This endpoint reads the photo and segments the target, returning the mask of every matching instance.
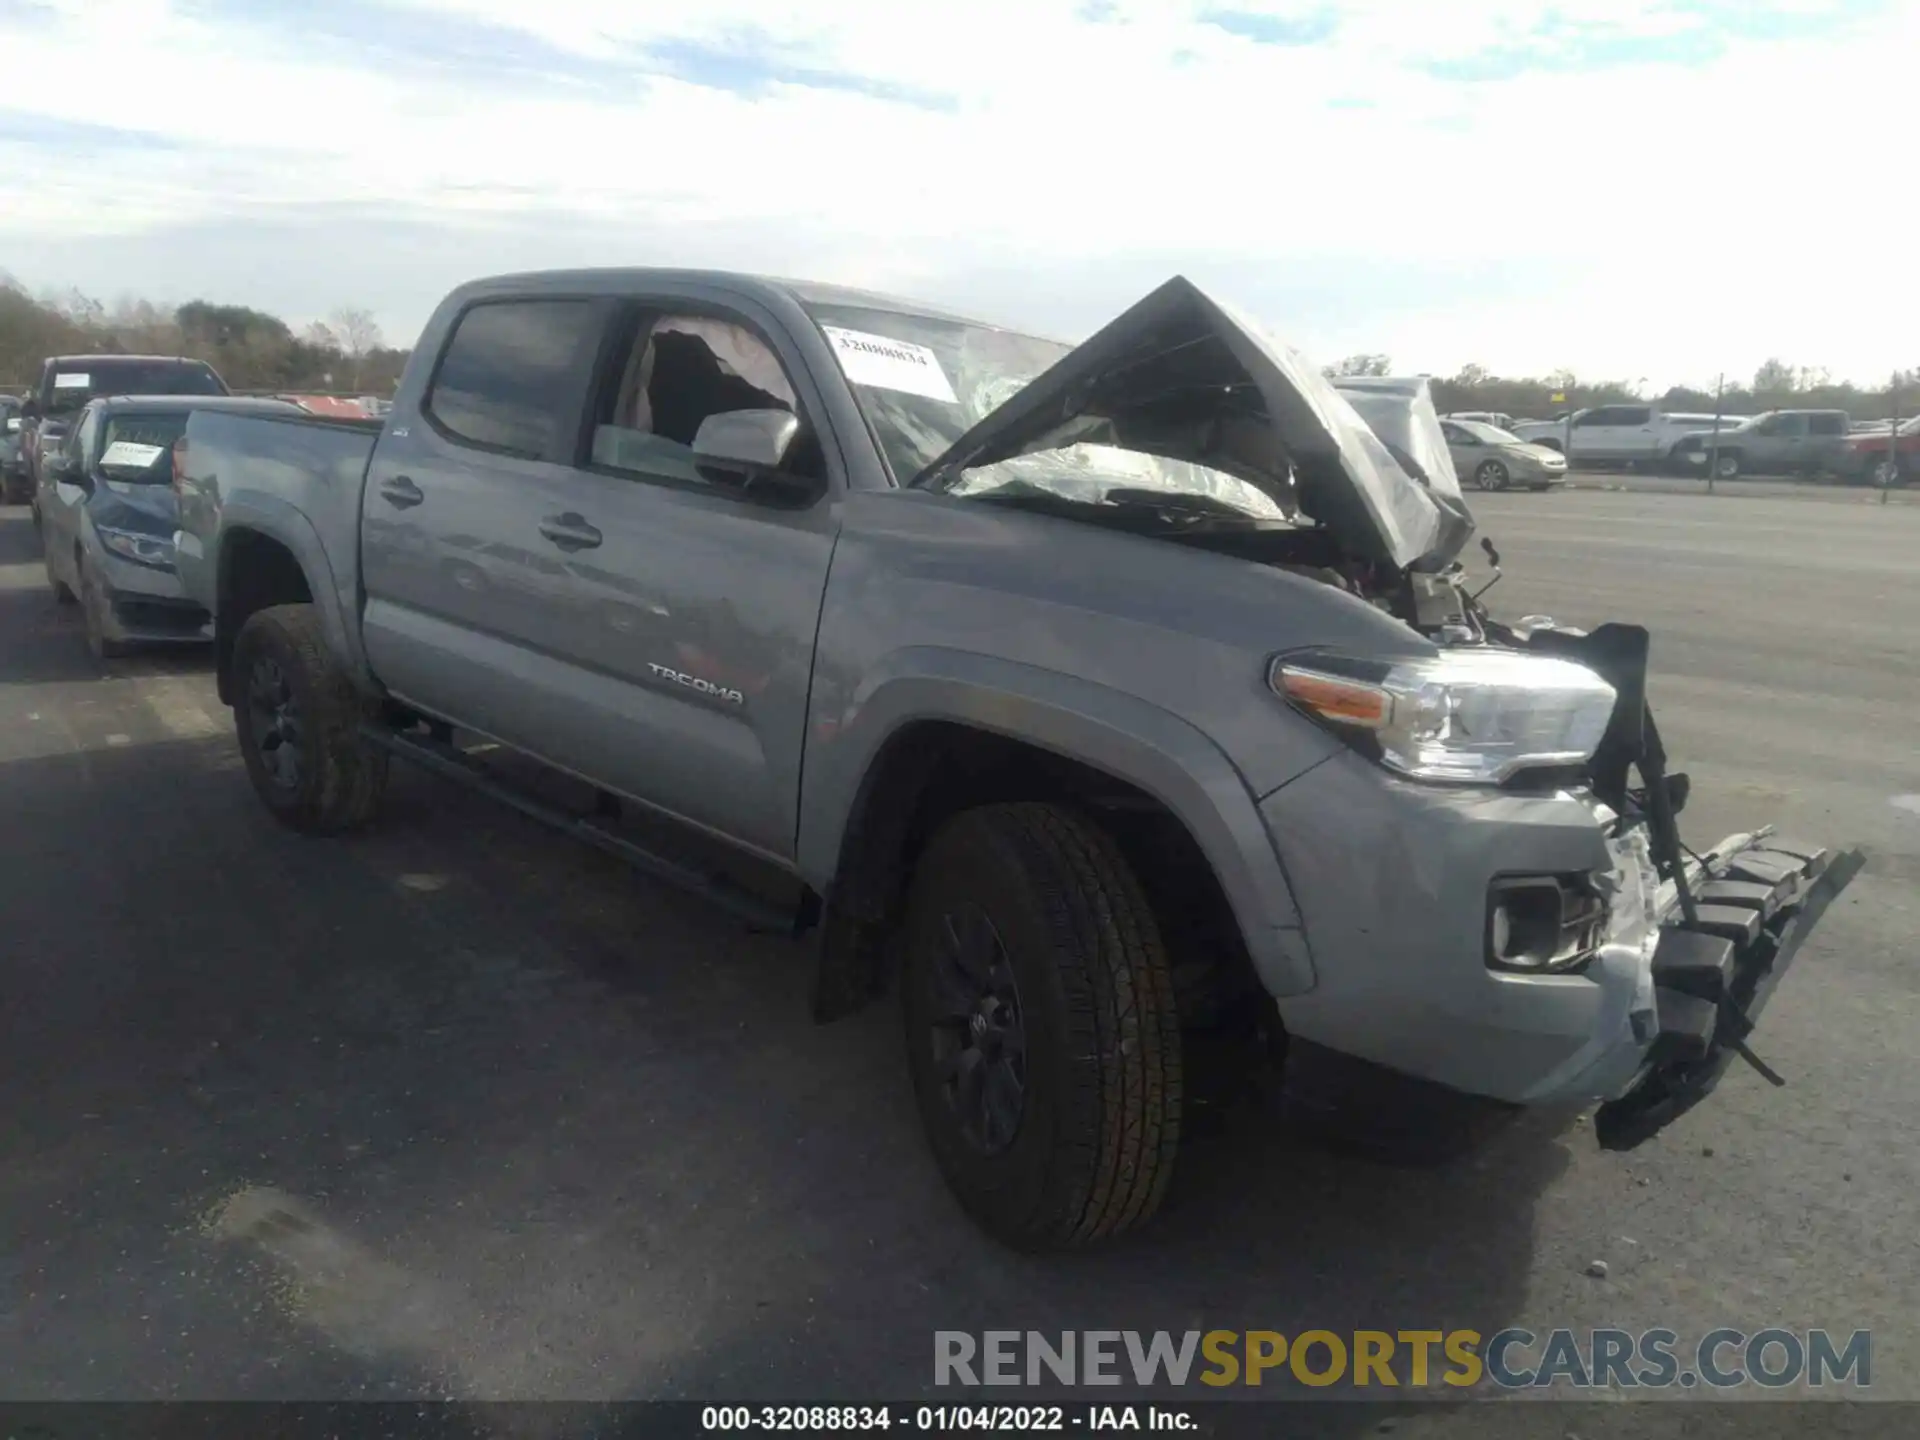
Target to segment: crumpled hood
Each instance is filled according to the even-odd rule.
[[[87,502],[88,513],[96,525],[170,540],[177,528],[178,516],[177,497],[169,484],[132,483],[96,477],[94,489]]]
[[[1419,479],[1405,469],[1349,402],[1310,362],[1183,277],[1174,277],[1124,312],[975,424],[909,483],[938,491],[948,488],[968,469],[1078,443],[1103,444],[1201,465],[1237,476],[1266,493],[1291,514],[1303,512],[1328,529],[1348,552],[1403,568],[1439,569],[1456,555],[1474,530],[1450,462]]]
[[[1444,512],[1442,536],[1434,551],[1452,559],[1473,533],[1474,524],[1465,503],[1450,449],[1431,392],[1431,381],[1424,377],[1343,376],[1331,382],[1381,440],[1402,469],[1427,486]]]

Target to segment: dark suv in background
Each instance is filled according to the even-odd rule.
[[[1705,475],[1711,457],[1714,476],[1727,480],[1742,474],[1813,475],[1844,473],[1851,419],[1844,410],[1774,410],[1744,419],[1724,421],[1718,435],[1692,433],[1673,448],[1672,459],[1680,472]]]
[[[207,362],[178,356],[102,355],[53,356],[44,361],[38,382],[25,398],[18,440],[26,466],[26,491],[29,499],[39,489],[42,458],[62,442],[76,414],[93,398],[117,395],[186,395],[225,396],[231,393],[221,376]]]
[[[23,400],[17,396],[0,394],[0,503],[11,504],[21,503],[27,498],[27,478],[22,450]]]

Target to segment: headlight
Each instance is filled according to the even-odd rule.
[[[1271,689],[1299,709],[1363,744],[1386,766],[1414,779],[1497,785],[1522,770],[1586,764],[1603,737],[1615,703],[1615,690],[1592,670],[1569,660],[1488,648],[1458,648],[1414,660],[1380,661],[1317,650],[1276,657],[1269,674]]]
[[[159,568],[171,568],[174,560],[174,546],[170,540],[158,537],[99,526],[95,526],[95,532],[106,549],[115,555],[141,565]]]

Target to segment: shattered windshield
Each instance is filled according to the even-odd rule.
[[[943,454],[957,438],[1070,351],[1069,346],[988,326],[864,307],[817,305],[808,307],[827,337],[898,482],[904,484]],[[970,469],[945,493],[991,499],[1040,499],[1104,505],[1179,496],[1216,514],[1272,520],[1288,518],[1285,511],[1262,490],[1229,474],[1203,466],[1100,444],[1079,443]]]

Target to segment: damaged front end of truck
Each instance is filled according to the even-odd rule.
[[[1301,357],[1181,278],[1147,296],[975,424],[911,483],[937,490],[954,488],[966,471],[1077,444],[1111,445],[1212,468],[1258,487],[1303,528],[1218,517],[1216,506],[1134,527],[1312,575],[1394,615],[1445,656],[1526,653],[1583,666],[1613,689],[1613,704],[1598,746],[1562,744],[1561,766],[1523,776],[1488,767],[1471,776],[1482,784],[1550,783],[1589,802],[1615,868],[1592,872],[1590,887],[1529,897],[1525,903],[1554,912],[1531,915],[1555,947],[1539,973],[1570,977],[1590,962],[1612,998],[1631,991],[1623,1010],[1609,1000],[1590,1045],[1533,1086],[1491,1086],[1482,1093],[1508,1101],[1601,1100],[1594,1129],[1604,1148],[1632,1149],[1707,1097],[1736,1058],[1781,1083],[1748,1044],[1760,1013],[1827,907],[1862,868],[1862,856],[1755,831],[1694,852],[1682,842],[1676,818],[1687,802],[1687,777],[1673,773],[1647,700],[1649,632],[1620,623],[1581,632],[1538,619],[1507,626],[1487,613],[1458,558],[1475,532],[1425,380],[1328,379]],[[1307,677],[1377,706],[1372,737],[1358,711],[1299,705],[1312,718],[1363,744],[1389,727],[1395,705],[1428,706],[1427,694],[1400,693],[1365,659],[1346,673]],[[1143,499],[1130,493],[1131,507],[1082,505],[1085,517],[1122,524]],[[1459,697],[1442,694],[1440,725],[1486,720],[1450,709]],[[1275,658],[1276,666],[1316,665],[1313,649]],[[1376,1050],[1371,1062],[1399,1070],[1398,1056]],[[1488,933],[1502,918],[1497,876]],[[1409,1075],[1444,1068],[1409,1062]],[[1499,555],[1481,541],[1498,579]]]
[[[1702,852],[1683,843],[1676,818],[1688,799],[1688,777],[1668,771],[1666,751],[1645,695],[1651,637],[1643,627],[1608,623],[1588,633],[1555,627],[1496,629],[1497,638],[1519,647],[1585,664],[1615,688],[1617,699],[1606,733],[1590,764],[1590,787],[1616,836],[1641,831],[1654,876],[1647,918],[1652,989],[1629,1016],[1636,1038],[1647,1045],[1639,1072],[1595,1113],[1595,1135],[1602,1148],[1628,1151],[1652,1137],[1709,1095],[1735,1059],[1743,1059],[1775,1086],[1785,1083],[1748,1045],[1759,1016],[1824,912],[1864,865],[1859,850],[1835,850],[1776,835],[1771,828],[1728,837]]]

